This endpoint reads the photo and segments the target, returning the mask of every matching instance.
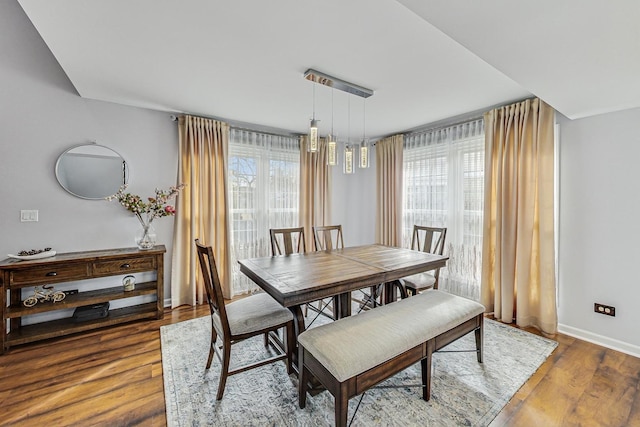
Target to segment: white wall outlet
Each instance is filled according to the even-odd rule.
[[[21,210],[21,222],[37,222],[38,220],[38,210]]]

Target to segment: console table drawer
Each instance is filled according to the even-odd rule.
[[[73,280],[82,280],[90,277],[89,268],[89,264],[83,263],[81,264],[71,264],[33,268],[22,270],[23,269],[10,271],[10,286],[13,287],[36,285],[61,282]]]
[[[93,274],[97,276],[105,275],[122,274],[133,272],[147,271],[156,269],[156,257],[149,256],[151,257],[131,258],[117,260],[103,261],[98,261],[93,263]]]

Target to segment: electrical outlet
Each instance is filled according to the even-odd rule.
[[[38,210],[21,210],[21,222],[37,222],[38,220]]]
[[[594,312],[611,316],[615,317],[615,307],[602,304],[598,303],[594,303]]]

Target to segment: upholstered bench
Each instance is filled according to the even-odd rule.
[[[432,353],[470,332],[475,331],[477,361],[482,363],[482,346],[484,306],[476,302],[437,290],[430,290],[415,296],[305,331],[299,335],[299,407],[305,408],[308,381],[310,372],[335,397],[335,426],[345,426],[347,422],[348,400],[421,360],[423,399],[430,400],[431,364]]]

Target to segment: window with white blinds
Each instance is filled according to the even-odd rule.
[[[440,271],[439,287],[452,293],[478,300],[481,278],[484,174],[484,121],[480,119],[447,128],[417,133],[405,137],[404,147],[403,186],[403,246],[410,247],[413,224],[447,228],[445,254],[450,257],[446,268]]]
[[[228,169],[231,241],[232,290],[235,295],[256,291],[257,286],[240,272],[237,259],[270,256],[269,228],[298,227],[299,195],[299,169],[300,155],[298,138],[294,137],[280,136],[232,128],[230,132]]]

